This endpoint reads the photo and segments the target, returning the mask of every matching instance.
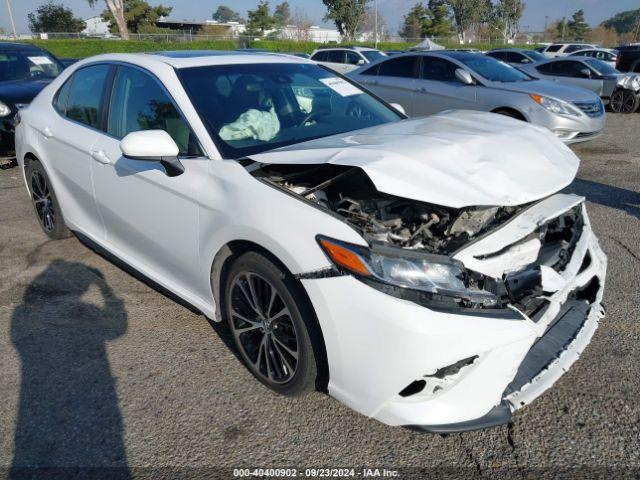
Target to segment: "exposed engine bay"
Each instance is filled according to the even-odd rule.
[[[310,166],[286,165],[264,165],[253,173],[256,177],[265,179],[282,187],[341,216],[361,233],[368,242],[386,244],[412,250],[420,250],[434,254],[450,254],[470,241],[506,221],[522,210],[523,206],[511,207],[475,207],[456,209],[409,200],[379,192],[375,188],[367,175],[360,168],[327,164]]]

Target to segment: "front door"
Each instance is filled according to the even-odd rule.
[[[458,80],[455,74],[458,65],[440,57],[422,56],[421,79],[417,81],[416,97],[414,103],[414,111],[416,116],[423,115],[428,115],[452,109],[477,109],[477,86],[464,84]]]

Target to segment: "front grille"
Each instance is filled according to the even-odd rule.
[[[594,102],[574,102],[574,104],[588,116],[594,118],[600,117],[604,114],[604,110],[602,102],[598,100]]]

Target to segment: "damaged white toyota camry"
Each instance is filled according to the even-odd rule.
[[[355,410],[390,425],[404,425],[435,432],[460,431],[507,423],[513,412],[535,399],[561,376],[587,346],[601,318],[606,259],[590,226],[582,197],[558,192],[572,182],[580,160],[547,130],[498,115],[457,110],[413,121],[351,82],[307,60],[280,55],[203,52],[169,52],[157,54],[104,55],[81,61],[66,70],[18,116],[16,134],[18,157],[35,212],[47,236],[60,239],[72,232],[116,257],[214,320],[226,321],[248,370],[263,383],[281,394],[296,395],[316,388],[327,392]]]

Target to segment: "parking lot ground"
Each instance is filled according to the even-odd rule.
[[[182,478],[233,478],[233,468],[314,467],[361,467],[398,469],[400,478],[439,476],[525,478],[563,477],[637,478],[640,467],[640,376],[638,372],[640,340],[640,116],[609,116],[606,135],[591,143],[574,148],[583,161],[572,191],[588,197],[591,221],[610,260],[605,300],[607,315],[582,357],[550,391],[516,414],[510,426],[443,437],[390,427],[357,414],[321,392],[293,399],[278,396],[256,382],[226,345],[225,329],[215,328],[204,318],[164,296],[82,245],[75,237],[60,241],[48,241],[38,227],[17,168],[0,171],[0,474],[26,467],[116,468],[96,471],[110,478]],[[57,470],[62,473],[87,478],[87,470]]]

